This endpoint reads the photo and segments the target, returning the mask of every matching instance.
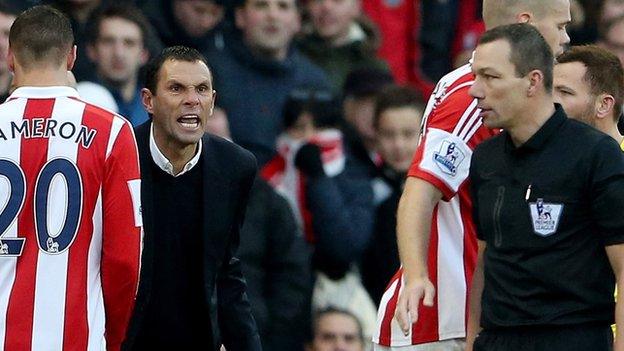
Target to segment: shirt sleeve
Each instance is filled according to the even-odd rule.
[[[423,127],[424,135],[418,147],[407,176],[420,178],[431,183],[443,193],[443,200],[447,201],[454,197],[462,183],[467,179],[471,162],[472,150],[478,142],[474,140],[477,133],[482,124],[476,102],[468,93],[470,85],[466,85],[455,90],[446,96],[432,95],[423,119]]]
[[[590,176],[590,192],[589,197],[591,204],[592,216],[596,222],[598,230],[605,245],[611,245],[624,243],[624,193],[624,155],[616,143],[610,138],[605,137],[597,146],[593,155],[593,163],[592,172]]]
[[[106,162],[106,172],[102,190],[103,226],[102,242],[101,275],[104,305],[106,316],[106,338],[108,350],[118,350],[124,338],[134,304],[138,282],[142,228],[142,222],[140,208],[140,178],[137,148],[134,135],[129,123],[124,121]]]

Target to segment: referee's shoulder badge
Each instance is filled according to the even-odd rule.
[[[546,203],[542,198],[538,198],[535,202],[529,202],[529,208],[532,220],[533,229],[535,233],[541,236],[548,236],[554,234],[557,230],[560,218],[563,212],[564,205],[560,203]]]
[[[443,140],[439,151],[434,153],[433,158],[436,164],[440,169],[443,172],[452,176],[456,175],[458,166],[460,165],[465,158],[464,152],[457,146],[455,142],[448,140]]]

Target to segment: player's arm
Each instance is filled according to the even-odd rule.
[[[403,194],[399,203],[397,215],[397,240],[400,257],[404,273],[404,287],[398,301],[395,316],[404,333],[408,333],[412,323],[416,323],[418,316],[418,306],[421,299],[426,306],[432,306],[435,292],[433,285],[429,279],[427,265],[427,255],[433,211],[438,201],[442,199],[442,192],[432,184],[422,179],[414,177],[409,177],[406,182]]]
[[[486,242],[478,239],[478,252],[477,261],[473,277],[471,289],[469,296],[469,315],[467,328],[466,347],[466,351],[472,351],[475,339],[480,330],[481,301],[484,285],[484,273],[483,256],[486,246]]]
[[[106,320],[105,330],[108,350],[119,350],[121,344],[124,339],[134,304],[138,282],[142,225],[140,210],[140,179],[139,166],[136,142],[130,124],[124,122],[106,161],[106,169],[102,189],[102,219],[103,223],[101,267],[101,277]]]

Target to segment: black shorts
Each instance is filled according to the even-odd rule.
[[[589,351],[609,351],[613,350],[613,335],[610,326],[582,325],[575,325],[573,326],[516,329],[494,330],[484,330],[480,332],[474,343],[474,351]]]

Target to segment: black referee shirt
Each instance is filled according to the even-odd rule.
[[[485,284],[482,299],[481,326],[487,329],[507,327],[561,325],[588,323],[612,323],[614,319],[614,276],[603,246],[624,243],[624,155],[615,141],[610,137],[584,124],[567,118],[562,108],[556,104],[556,111],[537,133],[519,148],[514,146],[508,133],[504,132],[480,144],[473,154],[470,175],[474,205],[474,216],[479,239],[487,243],[484,259]]]

